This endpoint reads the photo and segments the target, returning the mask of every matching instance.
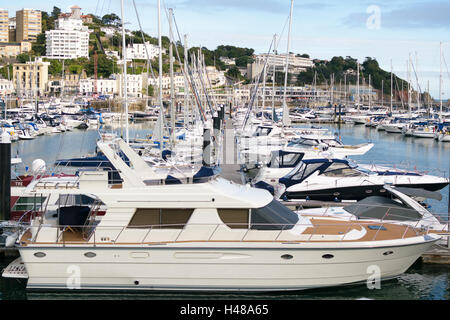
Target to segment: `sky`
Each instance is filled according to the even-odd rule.
[[[442,42],[443,98],[450,99],[450,20],[448,16],[450,9],[450,0],[380,0],[376,1],[358,0],[294,0],[290,51],[301,54],[306,53],[313,58],[330,60],[333,56],[350,56],[356,58],[362,63],[366,57],[376,58],[383,70],[390,71],[392,60],[393,72],[406,80],[407,62],[410,56],[414,64],[413,83],[416,88],[418,81],[421,91],[426,91],[429,85],[432,96],[439,99],[440,51],[440,42]],[[164,9],[173,8],[176,20],[181,36],[188,34],[188,46],[202,45],[212,50],[219,45],[232,45],[256,49],[256,53],[264,53],[268,51],[274,34],[281,35],[281,39],[278,45],[278,52],[287,52],[287,40],[290,0],[161,0],[163,16],[162,23],[162,33],[168,35],[168,25]],[[10,17],[15,15],[15,11],[25,7],[50,12],[55,5],[67,13],[74,4],[81,7],[84,14],[90,13],[100,16],[113,12],[121,17],[120,0],[70,0],[43,2],[35,0],[0,0],[0,5],[9,10]],[[143,30],[153,36],[157,36],[157,0],[134,0],[136,5]],[[124,0],[124,19],[129,29],[135,30],[139,28],[132,0]]]

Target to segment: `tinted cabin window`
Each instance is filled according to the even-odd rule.
[[[256,209],[251,209],[251,224],[250,228],[258,230],[288,230],[293,228],[298,221],[298,215],[276,200],[274,200],[264,207]]]
[[[194,210],[195,209],[169,209],[163,208],[165,209],[161,209],[161,228],[182,229],[186,223],[187,223],[191,216]]]
[[[218,209],[218,212],[219,216],[223,223],[224,223],[229,227],[233,229],[246,229],[248,228],[249,218],[249,209]]]
[[[358,171],[353,169],[346,164],[342,163],[334,163],[324,171],[323,175],[330,177],[353,177],[362,175],[362,173]]]
[[[176,229],[182,229],[188,221],[193,213],[194,209],[181,209],[175,208],[153,209],[141,208],[137,209],[133,217],[128,226],[130,228],[147,228],[151,226],[153,228]]]
[[[128,226],[129,227],[135,228],[139,227],[158,226],[160,225],[160,210],[158,209],[136,209],[135,213],[133,217]]]

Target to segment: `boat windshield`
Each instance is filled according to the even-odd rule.
[[[272,128],[268,127],[258,127],[254,134],[254,136],[268,136],[269,134],[272,130]]]
[[[266,167],[271,168],[286,168],[295,167],[298,163],[298,161],[302,159],[304,154],[302,153],[291,153],[281,154],[278,152],[273,152],[271,160]]]
[[[288,230],[292,229],[299,219],[298,215],[289,209],[278,201],[274,199],[267,205],[261,208],[251,209],[250,220],[250,229],[259,230]]]
[[[363,173],[357,170],[346,163],[340,163],[337,162],[332,164],[320,174],[329,177],[356,177],[364,175]]]
[[[308,146],[316,146],[320,143],[317,140],[300,138],[302,139],[296,139],[289,142],[287,146],[289,147]]]
[[[314,172],[320,167],[323,165],[323,162],[313,163],[306,164],[306,163],[302,161],[289,173],[283,178],[286,178],[292,180],[302,180],[309,176]]]
[[[334,146],[338,146],[342,145],[342,143],[336,140],[332,139],[323,139],[322,141],[329,146],[334,147]]]

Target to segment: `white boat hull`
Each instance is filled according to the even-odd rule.
[[[350,247],[341,243],[330,243],[329,250],[326,243],[317,244],[311,243],[296,244],[282,243],[274,244],[279,248],[272,248],[266,244],[260,247],[253,244],[246,248],[241,243],[235,244],[225,243],[208,247],[200,244],[187,244],[176,247],[144,247],[140,246],[119,248],[117,244],[108,248],[97,247],[43,248],[20,248],[20,253],[28,274],[27,289],[87,289],[120,290],[188,290],[243,291],[264,291],[297,290],[365,282],[379,270],[380,279],[394,278],[405,272],[436,240],[430,237],[427,242],[422,236],[403,240],[379,242],[380,247],[373,247],[373,242],[365,248],[362,242],[359,248]],[[39,251],[47,255],[41,258],[34,256]],[[91,258],[85,256],[87,252],[96,254]],[[331,259],[322,258],[325,255],[334,255]],[[282,259],[287,255],[293,256],[289,259]]]

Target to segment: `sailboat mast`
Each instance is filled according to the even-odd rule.
[[[410,71],[411,63],[411,56],[409,56],[409,60],[407,62],[408,81],[408,115],[410,119],[411,117],[411,81],[411,69]]]
[[[172,146],[174,145],[175,141],[175,110],[174,85],[173,62],[173,43],[172,24],[173,10],[174,9],[170,8],[168,9],[169,13],[169,31],[170,41],[169,49],[170,71],[170,97],[171,119],[171,130],[172,128],[171,136],[171,140]]]
[[[127,63],[126,46],[124,20],[124,2],[125,1],[121,0],[121,8],[122,30],[122,41],[123,45],[122,46],[123,68],[123,88],[125,116],[126,129],[125,136],[125,140],[128,144],[129,142],[129,134],[128,111],[128,98],[127,91],[128,93],[127,82]]]
[[[160,0],[157,1],[158,15],[158,33],[159,55],[159,102],[160,106],[159,115],[159,123],[160,129],[159,127],[160,137],[160,149],[162,152],[163,146],[163,138],[164,136],[163,132],[164,115],[163,117],[164,112],[162,88],[162,75],[163,71],[162,64],[163,66],[162,59],[162,47],[161,24],[161,9]]]
[[[188,126],[188,124],[190,120],[189,111],[189,86],[187,78],[188,58],[188,49],[187,36],[185,33],[184,38],[184,120],[185,118],[184,122],[186,129]]]
[[[442,114],[443,110],[442,93],[442,57],[442,42],[440,42],[440,76],[439,91],[440,109],[440,118],[441,122],[443,121]]]
[[[359,112],[359,108],[360,92],[359,84],[360,82],[360,69],[358,61],[357,64],[357,95],[356,97],[357,109]]]
[[[272,86],[272,117],[271,115],[272,120],[272,124],[274,123],[275,107],[275,87],[276,71],[276,67],[275,63],[273,63],[273,67]],[[274,34],[273,38],[274,46],[273,55],[274,53],[274,60],[277,53],[277,34]]]
[[[391,81],[390,86],[391,84],[390,95],[390,112],[392,115],[393,109],[393,75],[392,58],[391,60]]]
[[[291,0],[290,13],[289,22],[288,37],[287,44],[286,61],[285,72],[284,85],[283,106],[283,128],[289,121],[289,110],[287,106],[286,98],[287,92],[287,86],[289,63],[290,41],[292,25],[292,21],[293,9],[294,0]]]

